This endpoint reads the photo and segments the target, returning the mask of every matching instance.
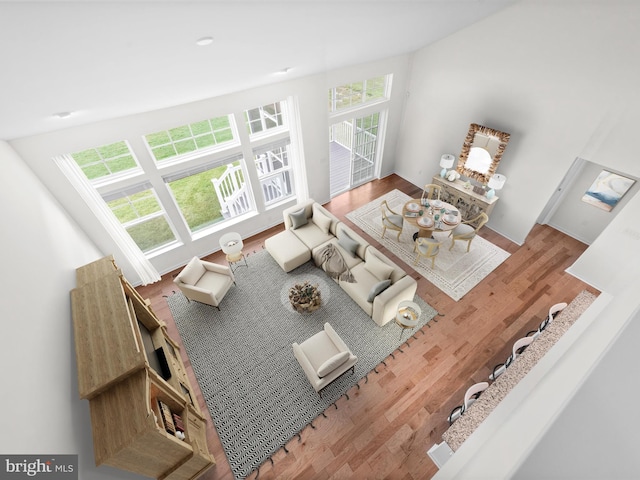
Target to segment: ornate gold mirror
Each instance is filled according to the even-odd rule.
[[[510,138],[510,134],[476,124],[471,124],[467,135],[465,139],[456,169],[460,174],[473,179],[483,184],[487,184],[490,178],[495,174],[507,144]]]

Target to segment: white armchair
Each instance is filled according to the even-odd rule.
[[[357,359],[329,323],[324,323],[324,330],[319,332],[300,344],[292,343],[293,352],[312,386],[320,395],[323,388],[349,370],[353,372]]]
[[[222,300],[232,285],[235,284],[235,279],[232,271],[229,267],[201,260],[197,257],[193,257],[192,259],[176,277],[174,282],[189,301],[193,300],[213,306],[220,310],[219,305]]]

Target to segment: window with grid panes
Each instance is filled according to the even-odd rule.
[[[387,91],[388,75],[376,77],[362,81],[342,85],[329,89],[329,112],[335,112],[344,109],[357,107],[370,102],[387,98]]]
[[[247,212],[253,209],[249,185],[246,181],[242,157],[238,155],[223,160],[198,166],[164,177],[164,181],[168,186],[183,217],[191,232],[196,232]]]
[[[284,126],[284,117],[281,102],[276,102],[274,103],[251,109],[245,111],[245,120],[249,134],[253,135]]]
[[[200,150],[210,149],[228,144],[235,140],[233,123],[229,115],[218,117],[180,126],[164,131],[149,134],[144,137],[151,152],[156,161],[161,161],[174,158]]]
[[[139,168],[138,164],[126,141],[121,141],[114,143],[89,149],[71,154],[71,156],[90,181],[107,180],[111,177],[124,172],[134,171]]]
[[[177,241],[176,236],[162,207],[154,191],[149,184],[143,184],[129,189],[102,196],[106,203],[137,245],[144,253],[148,253]]]

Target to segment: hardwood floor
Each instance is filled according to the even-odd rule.
[[[444,315],[409,339],[409,346],[377,368],[379,374],[372,373],[367,384],[364,380],[348,392],[350,400],[343,397],[337,402],[338,409],[331,407],[314,422],[315,430],[308,427],[287,445],[288,454],[282,449],[273,456],[274,463],[267,462],[260,468],[259,479],[391,478],[408,480],[430,478],[438,470],[426,453],[432,444],[441,441],[441,436],[448,426],[446,419],[452,408],[460,404],[466,388],[476,382],[486,380],[493,366],[506,358],[514,341],[539,325],[551,305],[563,301],[569,302],[585,288],[595,294],[600,292],[564,272],[588,246],[547,226],[535,225],[523,246],[518,246],[486,227],[481,230],[481,236],[508,251],[512,255],[460,301],[455,302],[388,251],[376,239],[362,233],[371,243],[405,268],[418,281],[418,295]],[[358,230],[344,215],[395,188],[413,196],[420,196],[421,189],[392,174],[334,198],[326,207],[345,222]],[[173,277],[179,270],[163,276],[162,282],[138,288],[144,298],[149,298],[156,314],[165,321],[173,338],[179,338],[164,296],[174,292]],[[227,480],[233,477],[214,428],[209,424],[208,442],[218,464],[202,478],[206,480]],[[263,240],[283,229],[282,224],[245,240],[245,252],[251,253],[263,249]],[[223,256],[217,252],[206,259],[225,264]],[[194,379],[191,367],[183,351],[189,375]],[[203,411],[207,412],[203,399],[198,395]]]

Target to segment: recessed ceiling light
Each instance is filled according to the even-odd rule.
[[[211,45],[213,42],[213,37],[209,36],[204,36],[206,37],[202,37],[197,40],[196,43],[199,46],[204,46]]]
[[[62,119],[70,117],[72,114],[72,112],[60,112],[53,115],[56,117]]]

